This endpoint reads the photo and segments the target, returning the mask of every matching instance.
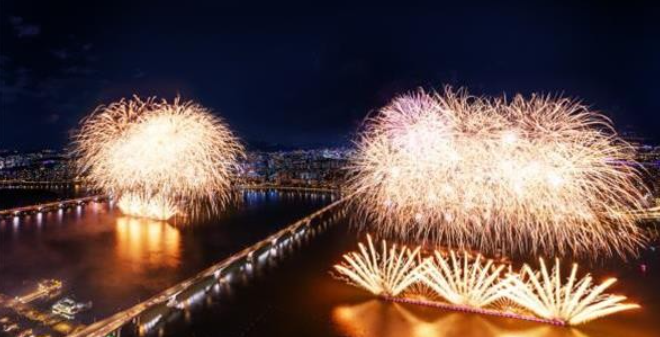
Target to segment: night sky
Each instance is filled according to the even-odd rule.
[[[420,87],[428,89],[450,85],[467,87],[472,94],[558,93],[577,98],[612,117],[620,131],[633,131],[660,143],[660,8],[638,5],[563,7],[555,5],[499,5],[456,7],[438,4],[397,7],[374,4],[359,6],[353,3],[342,7],[267,7],[255,4],[239,8],[192,2],[88,1],[79,4],[63,1],[0,1],[0,148],[25,150],[63,147],[80,119],[98,105],[131,95],[194,98],[225,118],[238,135],[251,144],[278,144],[307,147],[348,144],[366,115],[400,93]]]

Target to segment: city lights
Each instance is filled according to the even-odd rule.
[[[628,1],[566,4],[489,2],[483,5],[436,1],[312,6],[279,2],[194,2],[36,1],[0,0],[0,333],[0,337],[162,337],[201,336],[430,337],[660,337],[660,72],[658,3]]]

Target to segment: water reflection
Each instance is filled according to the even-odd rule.
[[[128,261],[142,264],[145,263],[153,265],[173,267],[179,264],[180,258],[180,235],[179,230],[164,222],[141,218],[127,217],[123,216],[116,219],[116,232],[117,244],[115,247],[119,258]]]
[[[396,337],[400,336],[423,337],[477,336],[482,337],[596,337],[576,329],[550,326],[516,320],[493,318],[453,312],[441,312],[427,308],[419,308],[413,312],[404,305],[376,300],[371,300],[355,305],[344,305],[335,307],[331,314],[333,322],[339,327],[343,334],[354,337]]]
[[[285,225],[313,212],[326,204],[327,200],[306,198],[300,195],[282,196],[276,200],[263,193],[256,196],[254,203],[247,207],[242,204],[230,205],[222,214],[207,220],[200,220],[185,226],[151,220],[125,217],[109,203],[89,203],[81,207],[78,216],[77,205],[23,217],[11,217],[0,221],[0,293],[12,296],[22,293],[38,280],[54,278],[63,281],[65,293],[84,301],[93,301],[93,308],[77,317],[83,324],[89,324],[139,303],[206,268],[212,264],[267,236]]]

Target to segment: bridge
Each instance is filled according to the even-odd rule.
[[[55,211],[68,208],[86,205],[91,202],[100,202],[108,200],[108,197],[104,195],[93,195],[84,197],[46,203],[27,206],[18,207],[2,210],[0,210],[0,219],[17,216],[21,216],[46,212]]]
[[[57,189],[70,187],[73,186],[79,186],[84,183],[80,180],[75,179],[73,180],[34,180],[15,179],[11,180],[0,180],[0,189],[32,189],[53,188]]]
[[[183,307],[198,298],[218,282],[230,282],[234,274],[243,272],[256,262],[272,255],[276,255],[278,251],[316,230],[322,230],[345,215],[345,211],[342,207],[351,196],[346,196],[295,222],[254,244],[205,269],[196,275],[126,310],[117,313],[105,319],[88,326],[84,329],[76,332],[68,336],[75,337],[89,336],[94,337],[119,336],[122,327],[131,322],[139,325],[141,329],[147,330],[158,323],[168,311]]]
[[[122,328],[128,324],[135,324],[141,329],[148,330],[163,320],[167,314],[184,307],[202,296],[214,285],[221,282],[229,282],[235,274],[244,272],[256,262],[272,255],[315,230],[322,230],[346,214],[342,206],[354,195],[349,195],[291,224],[256,243],[228,257],[205,269],[196,275],[179,283],[144,301],[84,328],[78,326],[78,331],[69,336],[77,337],[88,336],[106,337],[111,336],[119,336]],[[108,196],[100,195],[99,195],[31,206],[21,207],[0,211],[0,219],[4,216],[14,216],[46,211],[85,204],[91,202],[108,200]],[[335,189],[313,187],[309,188],[262,185],[243,185],[240,189],[266,189],[289,190],[317,192],[339,192]],[[634,213],[641,219],[660,219],[660,206],[656,206]]]
[[[83,206],[91,202],[97,202],[108,201],[111,197],[101,194],[58,201],[32,205],[0,210],[0,219],[42,213],[80,206]],[[336,188],[324,187],[308,187],[282,186],[265,184],[261,185],[242,185],[237,188],[244,190],[273,190],[320,193],[336,193],[340,191]]]
[[[239,186],[240,189],[249,190],[279,190],[286,191],[309,192],[332,193],[339,192],[339,188],[335,187],[327,186],[285,186],[270,184],[259,184],[257,185],[243,185]]]
[[[0,180],[0,189],[26,189],[63,188],[73,186],[89,186],[88,182],[79,179],[75,180],[58,181],[42,180],[25,180],[19,179],[17,180]],[[267,184],[246,184],[238,186],[239,189],[253,189],[257,190],[262,189],[292,190],[299,191],[322,192],[335,192],[338,190],[338,186],[324,184],[320,185],[298,186],[289,186],[265,183]]]

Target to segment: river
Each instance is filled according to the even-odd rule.
[[[620,280],[611,290],[627,295],[630,301],[642,304],[642,309],[617,314],[573,328],[557,327],[537,323],[386,302],[334,278],[330,272],[343,253],[355,249],[359,237],[346,219],[337,223],[326,232],[308,240],[303,246],[256,270],[254,275],[230,286],[216,287],[197,303],[159,323],[149,334],[155,336],[270,336],[431,337],[651,337],[660,336],[658,321],[660,314],[660,266],[657,248],[646,250],[639,258],[626,261],[614,260],[596,263],[582,260],[580,273],[591,271],[598,281],[614,275]],[[56,278],[64,281],[66,293],[74,293],[80,300],[94,300],[94,309],[79,319],[86,324],[139,302],[295,220],[331,202],[330,194],[270,192],[245,193],[243,202],[214,219],[183,226],[124,217],[104,203],[63,214],[53,213],[18,221],[8,220],[0,224],[0,293],[18,294],[37,279]]]
[[[38,281],[44,279],[57,279],[63,282],[63,295],[72,295],[81,301],[93,301],[93,309],[76,318],[85,325],[133,305],[193,275],[217,261],[259,240],[280,228],[320,208],[330,202],[333,196],[327,193],[279,192],[278,191],[244,192],[243,200],[213,218],[180,225],[123,216],[118,210],[107,203],[91,203],[84,207],[0,221],[0,293],[12,296],[21,295],[35,288]],[[45,309],[50,303],[40,303]]]

